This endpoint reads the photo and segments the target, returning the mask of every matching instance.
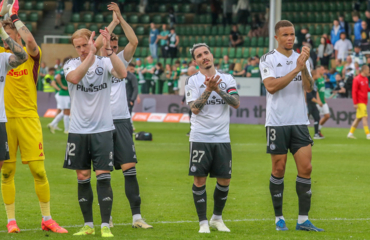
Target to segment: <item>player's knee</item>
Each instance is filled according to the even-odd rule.
[[[194,184],[196,187],[200,187],[204,186],[206,182],[206,178],[200,177],[202,178],[198,177],[194,177]]]
[[[272,172],[273,176],[278,177],[283,177],[285,173],[285,164],[281,163],[280,164],[276,164],[273,168]]]
[[[122,164],[121,167],[122,170],[124,175],[125,175],[126,177],[125,172],[132,171],[134,171],[130,169],[134,169],[135,171],[135,176],[136,174],[136,170],[135,166],[136,168],[136,163],[129,163],[125,164]]]
[[[131,176],[135,176],[136,174],[136,169],[135,165],[132,167],[127,169],[126,167],[127,170],[123,170],[123,175],[126,177]],[[122,169],[124,168],[122,165]]]
[[[300,170],[298,174],[299,174],[299,176],[306,178],[310,178],[310,177],[312,170],[312,166],[313,165],[309,164],[307,165],[301,169]]]
[[[231,179],[217,179],[218,184],[222,185],[223,186],[229,186],[230,184]]]
[[[15,169],[11,167],[7,164],[5,164],[1,171],[2,181],[2,182],[6,182],[10,181],[14,179],[14,175]]]
[[[39,169],[33,172],[34,179],[41,181],[45,180],[47,179],[46,174],[46,173],[45,169]]]
[[[90,171],[77,171],[77,179],[80,180],[85,180],[90,178],[91,176],[89,175],[91,175]]]

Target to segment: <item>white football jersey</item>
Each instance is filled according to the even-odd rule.
[[[9,64],[9,57],[13,54],[4,52],[2,53],[0,53],[0,122],[7,122],[7,121],[4,102],[5,102],[4,97],[4,93],[5,81],[7,73],[7,72],[13,68]]]
[[[191,117],[191,129],[189,141],[192,142],[219,143],[226,143],[230,142],[229,130],[230,114],[230,110],[229,106],[214,90],[209,97],[206,104],[203,108],[197,115],[193,114]],[[206,76],[199,72],[187,78],[185,85],[186,103],[192,102],[199,98],[206,88],[204,83]],[[222,80],[218,87],[223,91],[228,93],[232,92],[236,93],[236,81],[231,75],[222,72],[216,71],[216,75],[219,75]]]
[[[88,70],[86,74],[78,84],[73,84],[68,81],[68,87],[71,99],[71,116],[69,133],[88,134],[104,132],[114,130],[113,120],[110,106],[111,80],[112,75],[111,74],[113,67],[109,58],[103,57],[95,56],[95,62]],[[81,63],[80,58],[75,58],[68,61],[64,66],[64,71],[66,79],[70,72],[75,70]]]
[[[266,121],[265,126],[277,126],[300,125],[309,125],[304,91],[302,83],[302,77],[300,71],[295,78],[284,88],[271,95],[267,90],[266,97]],[[263,82],[268,77],[279,78],[285,76],[296,68],[296,64],[299,54],[293,50],[291,57],[287,57],[274,49],[274,50],[262,56],[259,65]],[[309,61],[306,61],[306,66],[311,76]]]
[[[111,93],[110,100],[113,119],[128,119],[131,117],[129,112],[127,100],[126,85],[126,80],[124,79],[119,79],[112,76],[112,80]],[[131,60],[128,63],[124,58],[124,50],[120,52],[117,55],[124,64],[127,70],[128,65]]]

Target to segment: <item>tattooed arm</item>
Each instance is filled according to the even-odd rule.
[[[302,81],[303,87],[305,91],[310,92],[313,90],[314,82],[314,81],[310,75],[310,74],[306,66],[305,66],[303,70],[301,72],[302,77]]]
[[[21,21],[20,19],[13,24],[16,26],[17,30],[21,37],[24,42],[25,42],[27,51],[30,56],[35,57],[39,54],[39,48],[32,34],[29,30]]]
[[[192,102],[189,102],[189,105],[192,112],[197,115],[203,108],[205,105],[211,93],[211,91],[209,91],[205,90],[199,98]]]
[[[231,95],[223,91],[220,90],[217,92],[222,99],[229,105],[236,109],[239,107],[240,103],[240,99],[238,94]]]
[[[8,62],[10,66],[14,68],[17,67],[28,60],[28,56],[24,49],[11,38],[9,37],[4,40],[3,41],[7,44],[9,48],[13,53],[9,58]]]

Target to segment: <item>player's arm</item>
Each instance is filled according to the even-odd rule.
[[[191,80],[191,78],[188,78],[186,82],[185,88],[186,92],[186,99],[187,101],[191,111],[196,115],[200,113],[200,112],[206,104],[208,99],[211,94],[213,90],[209,84],[209,82],[205,81],[204,84],[206,84],[206,88],[202,94],[197,98],[198,97],[193,95],[199,92],[197,90],[196,88]]]
[[[317,90],[316,94],[317,104],[319,104],[322,108],[323,105],[320,98],[319,93]]]
[[[226,103],[236,109],[239,108],[240,104],[240,99],[235,86],[236,86],[236,83],[234,79],[232,79],[230,85],[233,87],[229,87],[225,92],[220,89],[218,85],[217,84],[216,92]]]
[[[9,8],[9,13],[10,17],[14,24],[23,41],[25,42],[27,51],[30,56],[34,57],[38,56],[39,52],[39,48],[32,34],[19,18],[17,15],[18,13],[18,9],[19,7],[15,4],[13,3]]]
[[[177,34],[176,36],[176,41],[175,46],[177,47],[179,44],[180,40]]]
[[[71,71],[68,71],[70,67],[68,63],[64,66],[64,71],[66,76],[66,80],[71,83],[74,84],[78,84],[86,74],[88,70],[93,64],[95,60],[95,54],[97,50],[94,44],[94,40],[95,32],[93,32],[89,40],[87,45],[90,45],[90,51],[88,55],[82,63],[75,69]]]
[[[115,77],[119,79],[121,79],[126,78],[127,74],[127,72],[126,68],[124,64],[114,52],[111,48],[110,43],[110,34],[107,28],[104,29],[106,30],[100,30],[100,32],[103,37],[103,47],[106,49],[110,49],[106,51],[108,51],[108,55],[107,55],[110,59],[113,69],[111,70],[111,74]]]
[[[113,18],[112,22],[107,26],[109,27],[106,27],[111,35],[111,33],[112,33],[114,29],[119,23],[119,21],[116,14],[113,11]],[[95,45],[97,49],[97,51],[100,50],[100,49],[103,45],[103,37],[102,35],[98,35],[100,36],[96,39],[95,44]]]
[[[58,74],[55,76],[55,80],[60,87],[65,90],[68,90],[68,87],[63,85],[61,81],[61,76],[62,75]]]
[[[123,31],[129,42],[125,47],[124,50],[124,59],[127,61],[131,60],[135,52],[138,45],[138,39],[134,31],[130,25],[126,22],[122,16],[118,5],[117,4],[112,2],[109,6],[108,4],[108,10],[109,10],[113,11],[116,15]]]
[[[297,75],[300,72],[297,68],[295,69],[286,75],[280,78],[270,77],[267,78],[263,80],[265,87],[270,94],[273,94],[282,89],[286,87]]]
[[[8,64],[13,68],[17,67],[27,61],[28,57],[28,56],[24,49],[17,43],[11,38],[8,35],[5,31],[3,27],[0,22],[0,35],[2,39],[9,47],[13,54],[12,53],[8,59]]]
[[[310,73],[309,66],[308,68],[309,64],[307,61],[309,57],[310,49],[307,47],[303,47],[302,50],[300,57],[303,56],[302,58],[298,58],[297,61],[297,67],[299,66],[300,70],[301,68],[302,84],[305,91],[310,92],[313,90],[314,82]]]
[[[188,103],[191,110],[195,115],[200,114],[198,113],[202,110],[206,103],[208,99],[212,92],[206,89],[199,98],[194,101]]]
[[[48,79],[46,79],[47,83],[48,81],[49,80],[51,86],[58,91],[62,90],[59,88],[54,80]]]

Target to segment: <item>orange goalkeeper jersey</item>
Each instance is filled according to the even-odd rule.
[[[4,93],[4,97],[6,114],[7,118],[22,117],[38,118],[37,107],[37,82],[40,66],[41,56],[42,54],[39,46],[39,54],[35,57],[33,57],[28,54],[28,60],[24,63],[16,68],[9,71],[6,77],[6,81]],[[12,52],[4,48],[0,46],[0,52]],[[26,47],[24,49],[27,53]]]

